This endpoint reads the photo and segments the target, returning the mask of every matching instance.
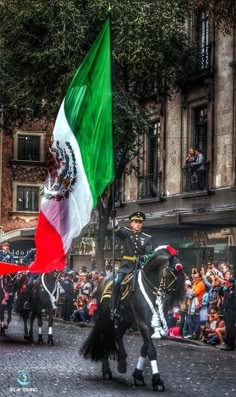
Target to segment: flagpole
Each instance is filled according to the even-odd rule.
[[[115,183],[113,180],[112,187],[112,209],[111,213],[112,225],[112,263],[113,261],[112,268],[112,277],[113,283],[112,282],[111,312],[111,316],[113,320],[114,318],[115,304],[114,294],[115,274],[115,220],[116,216],[115,203]],[[108,1],[108,15],[110,31],[110,69],[111,73],[112,101],[112,109],[111,113],[112,121],[112,132],[113,130],[113,71],[112,50],[113,49],[112,42],[112,29],[111,8],[111,1]],[[113,154],[114,152],[114,144],[113,146]]]

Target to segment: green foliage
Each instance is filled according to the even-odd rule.
[[[1,53],[0,80],[1,102],[5,108],[5,122],[16,117],[25,117],[31,110],[35,116],[55,117],[67,86],[76,68],[82,59],[85,52],[84,48],[87,41],[88,32],[86,18],[86,11],[82,6],[82,2],[57,0],[53,1],[34,0],[21,2],[14,0],[0,2],[0,11],[2,18],[2,22],[0,26],[0,47]],[[79,40],[74,39],[79,36]]]
[[[4,105],[4,126],[6,131],[16,119],[30,117],[40,117],[55,118],[69,83],[84,56],[87,52],[100,29],[107,13],[108,0],[27,0],[23,1],[13,0],[1,0],[0,5],[1,18],[0,37],[1,64],[0,69],[0,106]],[[136,156],[140,142],[139,137],[147,128],[146,116],[141,106],[143,99],[151,95],[158,99],[172,94],[191,69],[191,58],[185,28],[185,22],[189,12],[189,0],[128,0],[112,2],[113,60],[114,120],[115,148],[117,152],[117,173],[121,174],[130,159]]]
[[[210,16],[216,25],[219,30],[225,34],[229,34],[232,33],[232,29],[236,21],[236,7],[235,0],[192,0],[192,6],[195,11],[201,8],[208,10]]]

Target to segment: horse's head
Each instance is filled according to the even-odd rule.
[[[160,246],[155,249],[152,255],[144,266],[143,270],[146,276],[151,282],[155,287],[156,289],[165,295],[165,301],[168,302],[168,306],[172,306],[176,302],[182,300],[184,295],[184,286],[185,278],[182,265],[177,257],[177,251],[173,247],[169,246]]]

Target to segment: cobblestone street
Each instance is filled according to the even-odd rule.
[[[115,397],[147,396],[153,394],[151,386],[151,370],[148,360],[145,369],[145,378],[147,385],[134,388],[132,374],[138,357],[141,344],[140,334],[127,334],[124,339],[128,354],[128,374],[122,375],[117,372],[115,362],[111,363],[113,374],[113,381],[103,381],[101,374],[101,363],[92,363],[81,358],[79,354],[79,348],[89,331],[89,327],[83,328],[69,323],[57,322],[54,327],[54,346],[47,346],[47,339],[46,320],[44,326],[44,345],[34,345],[23,339],[23,325],[15,315],[6,336],[0,338],[1,360],[0,383],[0,396],[44,396]],[[187,341],[182,342],[170,340],[157,340],[155,343],[157,348],[159,369],[166,386],[165,396],[186,397],[209,397],[236,396],[236,352],[223,352],[199,343],[192,344]],[[21,388],[19,383],[20,371],[26,371],[29,377],[27,386]]]

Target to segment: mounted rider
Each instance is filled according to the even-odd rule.
[[[120,289],[121,283],[126,275],[135,271],[140,257],[152,252],[152,247],[151,236],[147,234],[142,232],[143,223],[146,219],[146,215],[142,212],[136,211],[129,216],[130,224],[130,228],[126,227],[119,227],[118,223],[119,222],[115,221],[115,233],[118,238],[121,239],[124,245],[123,253],[123,259],[116,274],[115,278],[115,282],[113,287],[114,299],[114,311],[113,315],[117,316],[117,309],[119,304],[120,296]]]

